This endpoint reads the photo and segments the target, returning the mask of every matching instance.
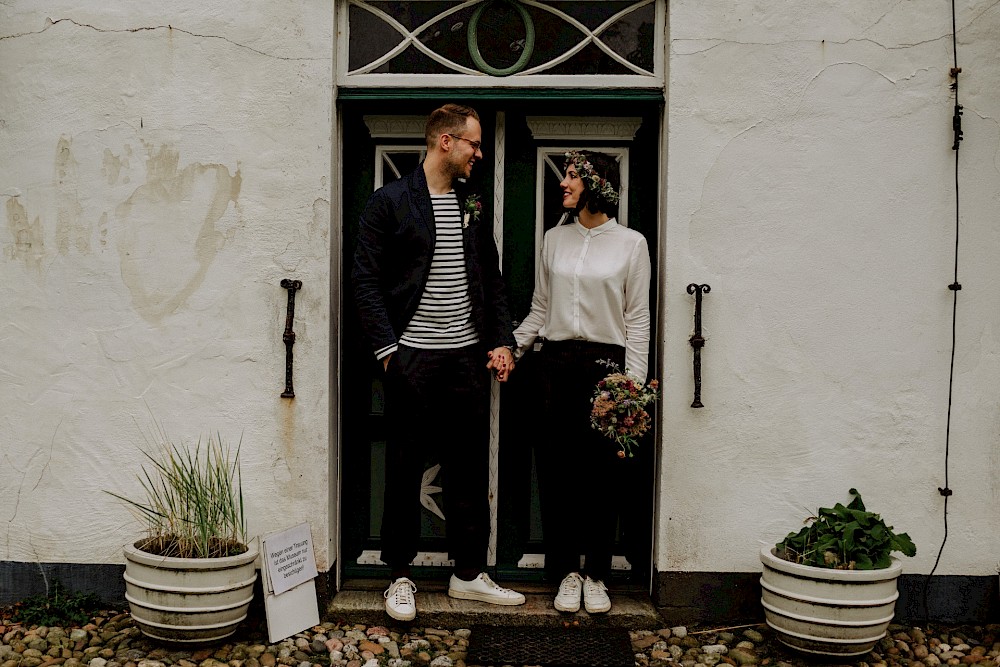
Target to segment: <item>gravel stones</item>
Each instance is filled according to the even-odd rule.
[[[1000,663],[1000,624],[931,632],[916,627],[890,626],[889,634],[867,655],[841,658],[811,657],[796,652],[780,643],[765,624],[742,628],[726,628],[715,630],[692,630],[682,627],[675,627],[666,632],[652,633],[648,631],[632,632],[631,636],[637,667],[696,667],[718,665],[777,667],[815,667],[820,664],[856,665],[860,667],[936,667],[944,665],[978,665],[982,667],[997,667]]]
[[[0,667],[508,667],[468,665],[466,659],[471,629],[413,628],[406,629],[327,622],[274,644],[267,643],[264,620],[248,621],[229,642],[193,647],[163,645],[144,638],[127,613],[108,612],[81,628],[22,627],[0,619]],[[780,644],[766,624],[704,630],[683,626],[630,632],[636,667],[710,667],[714,666],[815,667],[819,663]],[[959,666],[1000,667],[1000,626],[922,628],[894,625],[869,655],[841,659],[838,663],[867,667],[920,667]]]

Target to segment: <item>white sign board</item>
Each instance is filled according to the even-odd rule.
[[[265,605],[269,642],[273,644],[319,624],[319,618],[315,584],[312,579],[278,595],[265,593]],[[265,586],[268,585],[265,572]]]
[[[263,537],[261,551],[264,564],[262,568],[265,608],[270,643],[276,643],[305,629],[319,624],[318,606],[314,579],[317,574],[309,524],[305,523],[289,529]]]
[[[267,574],[275,595],[279,595],[315,578],[317,572],[309,525],[305,523],[264,537],[262,551]]]

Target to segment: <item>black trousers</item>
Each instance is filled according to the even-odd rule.
[[[542,436],[536,447],[547,575],[558,582],[568,573],[580,570],[580,554],[585,556],[584,573],[595,579],[607,580],[610,575],[622,485],[625,480],[623,461],[617,457],[617,445],[590,427],[591,400],[597,383],[612,370],[595,362],[609,359],[624,368],[625,349],[620,346],[582,341],[545,341],[540,352],[540,371],[544,411],[541,416]]]
[[[489,400],[490,372],[486,369],[487,355],[480,345],[450,350],[424,350],[400,346],[390,359],[385,378],[385,415],[389,427],[386,448],[386,475],[381,535],[383,560],[395,571],[405,570],[417,554],[422,510],[419,496],[425,461],[440,463],[443,507],[449,556],[454,561],[456,572],[477,573],[485,569],[489,532],[488,464],[489,458]]]

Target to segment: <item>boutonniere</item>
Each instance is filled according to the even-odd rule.
[[[482,206],[479,194],[471,195],[465,200],[463,222],[462,224],[463,228],[467,228],[471,222],[478,222],[481,216]]]

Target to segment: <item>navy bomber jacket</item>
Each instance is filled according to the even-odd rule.
[[[369,199],[361,216],[359,234],[351,275],[355,299],[363,330],[374,353],[396,343],[416,310],[428,278],[435,244],[435,227],[432,204],[422,162],[413,172],[375,191]],[[513,336],[506,289],[500,270],[498,254],[488,222],[482,218],[463,227],[464,254],[472,308],[472,321],[481,342],[489,349],[516,344]],[[458,181],[455,188],[464,217],[466,195]]]

